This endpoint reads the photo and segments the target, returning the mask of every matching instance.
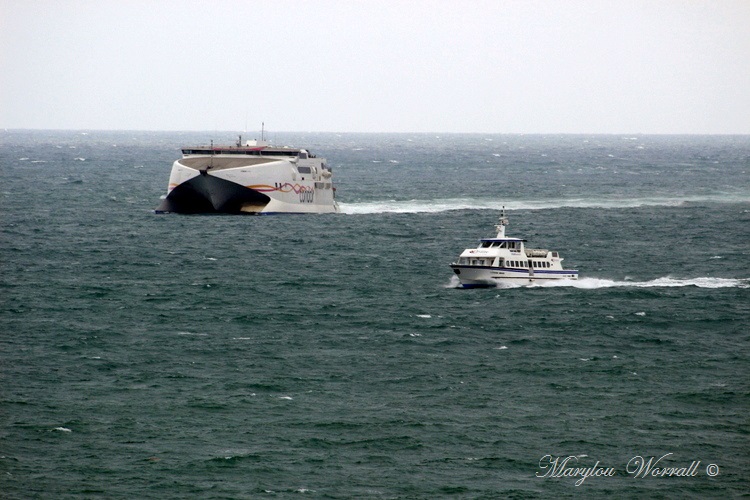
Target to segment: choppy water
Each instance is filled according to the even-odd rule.
[[[186,216],[153,214],[181,145],[232,139],[231,134],[7,131],[0,133],[1,212],[0,252],[0,495],[4,498],[251,498],[308,496],[318,498],[528,498],[546,496],[732,497],[750,492],[750,364],[750,137],[279,134],[275,142],[309,147],[332,164],[344,214],[327,216]],[[508,234],[527,238],[532,246],[558,250],[583,279],[565,285],[459,290],[448,264],[465,248],[493,232],[499,207],[510,208]],[[615,468],[611,477],[545,477],[544,456],[578,458],[575,466]],[[680,468],[701,461],[691,477],[634,477],[627,465],[636,456],[660,458],[662,466]]]

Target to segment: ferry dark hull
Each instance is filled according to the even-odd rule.
[[[173,189],[156,210],[159,213],[206,214],[251,214],[261,212],[271,200],[269,196],[236,183],[213,176],[206,173],[201,174],[181,184]]]

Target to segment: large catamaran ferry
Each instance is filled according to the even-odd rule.
[[[339,207],[334,198],[335,190],[332,180],[332,170],[323,158],[318,158],[307,150],[284,147],[272,147],[266,140],[249,140],[243,144],[241,136],[236,144],[231,146],[216,146],[190,147],[182,149],[182,158],[173,163],[167,193],[156,212],[193,214],[200,213],[259,214],[286,213],[339,213]]]
[[[464,250],[456,261],[451,265],[463,288],[495,286],[504,283],[525,284],[557,280],[578,280],[578,270],[563,269],[561,263],[563,259],[558,252],[545,249],[525,249],[525,239],[506,237],[505,228],[509,223],[504,206],[496,227],[498,232],[495,238],[481,239],[478,247]]]

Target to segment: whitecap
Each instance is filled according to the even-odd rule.
[[[67,432],[69,433],[73,431],[72,430],[68,428],[64,427],[57,427],[53,429],[54,431]]]
[[[288,400],[293,400],[293,398],[289,396],[279,396],[278,400],[279,399]]]
[[[432,316],[428,314],[418,314],[417,317],[422,318],[431,318]]]
[[[504,346],[497,347],[494,349],[499,350],[507,350],[508,348],[507,346],[503,345]]]
[[[642,311],[640,312],[633,313],[636,315],[639,316],[646,316],[646,313]]]

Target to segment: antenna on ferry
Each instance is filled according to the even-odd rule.
[[[505,238],[505,226],[509,224],[509,220],[505,213],[505,206],[503,206],[501,212],[497,225],[495,226],[498,231],[497,238]]]
[[[261,139],[261,141],[265,141],[264,132],[264,122],[262,122]]]

